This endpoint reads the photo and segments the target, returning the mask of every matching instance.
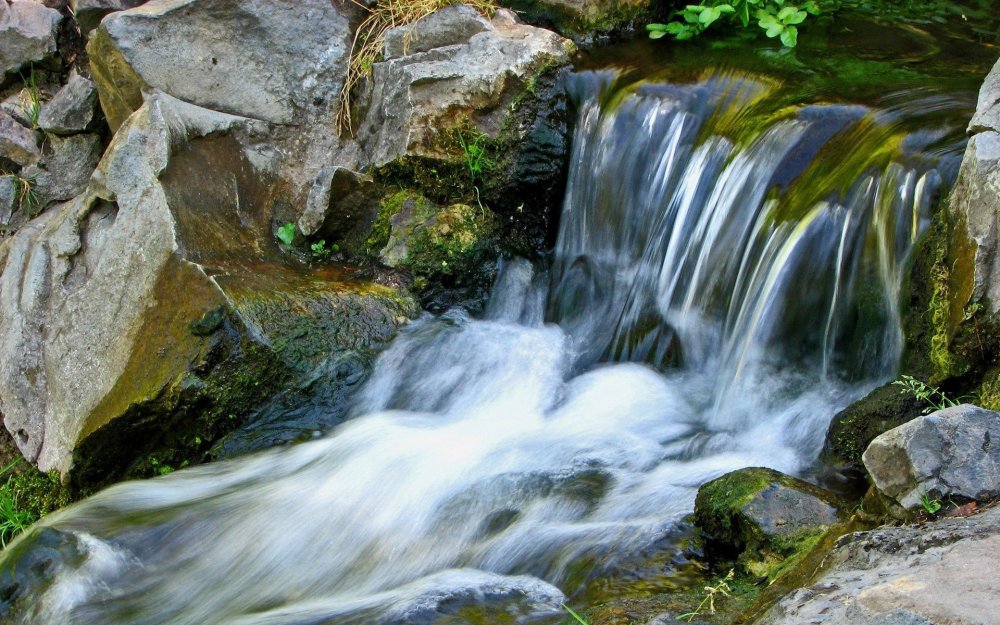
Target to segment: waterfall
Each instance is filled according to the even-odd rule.
[[[476,609],[495,610],[513,623],[558,617],[561,603],[593,574],[668,537],[692,508],[698,485],[735,468],[757,465],[795,473],[815,462],[829,418],[840,408],[895,373],[901,349],[899,299],[908,254],[952,165],[942,130],[912,121],[921,94],[875,106],[788,103],[774,80],[716,72],[691,85],[634,84],[608,71],[573,75],[568,86],[578,113],[560,232],[551,267],[515,258],[504,262],[483,318],[475,319],[459,309],[414,321],[382,355],[352,410],[353,418],[321,439],[232,461],[199,466],[148,481],[119,484],[45,519],[6,552],[5,573],[32,548],[61,554],[37,595],[17,598],[18,586],[4,586],[5,605],[17,604],[13,622],[38,625],[262,625],[442,623]]]

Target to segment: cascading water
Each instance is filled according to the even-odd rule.
[[[356,416],[323,439],[234,461],[196,467],[153,480],[121,484],[48,518],[7,552],[6,569],[30,548],[57,550],[63,555],[38,596],[17,598],[18,587],[4,589],[16,622],[40,625],[226,625],[462,622],[462,610],[484,603],[524,621],[556,615],[564,595],[578,591],[587,568],[638,552],[666,536],[691,509],[698,485],[727,471],[756,464],[796,473],[813,463],[831,414],[895,370],[901,347],[898,302],[905,261],[943,177],[934,164],[955,152],[937,129],[913,131],[905,106],[789,106],[767,80],[719,73],[692,85],[626,84],[609,72],[576,74],[570,87],[579,111],[561,230],[551,269],[541,270],[520,259],[505,262],[483,320],[456,311],[415,321],[384,354],[352,411]]]

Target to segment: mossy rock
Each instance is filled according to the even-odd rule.
[[[793,477],[765,468],[748,468],[732,472],[702,486],[696,498],[695,521],[704,542],[706,556],[716,564],[734,562],[743,573],[773,581],[813,548],[826,530],[838,521],[839,516],[836,498],[824,490]]]
[[[472,293],[475,297],[482,297],[493,277],[492,271],[498,252],[494,214],[487,207],[459,203],[443,206],[436,205],[418,191],[404,190],[388,196],[381,203],[379,213],[365,243],[365,251],[387,266],[409,270],[415,277],[414,286],[425,297],[447,290]]]
[[[859,474],[863,473],[861,456],[872,440],[879,435],[919,416],[922,412],[924,405],[911,394],[901,393],[901,387],[891,384],[887,384],[874,390],[864,397],[851,404],[834,416],[828,430],[822,456],[825,464],[846,472]]]

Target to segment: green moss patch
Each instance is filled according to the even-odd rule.
[[[732,564],[752,578],[776,579],[813,548],[822,534],[837,521],[836,504],[831,495],[814,486],[792,477],[764,468],[748,468],[727,474],[703,486],[696,499],[695,522],[704,540],[706,556],[716,563],[716,568],[728,568]]]

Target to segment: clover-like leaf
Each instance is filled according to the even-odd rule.
[[[791,48],[797,46],[797,28],[794,26],[786,26],[781,32],[781,40],[784,46]]]

